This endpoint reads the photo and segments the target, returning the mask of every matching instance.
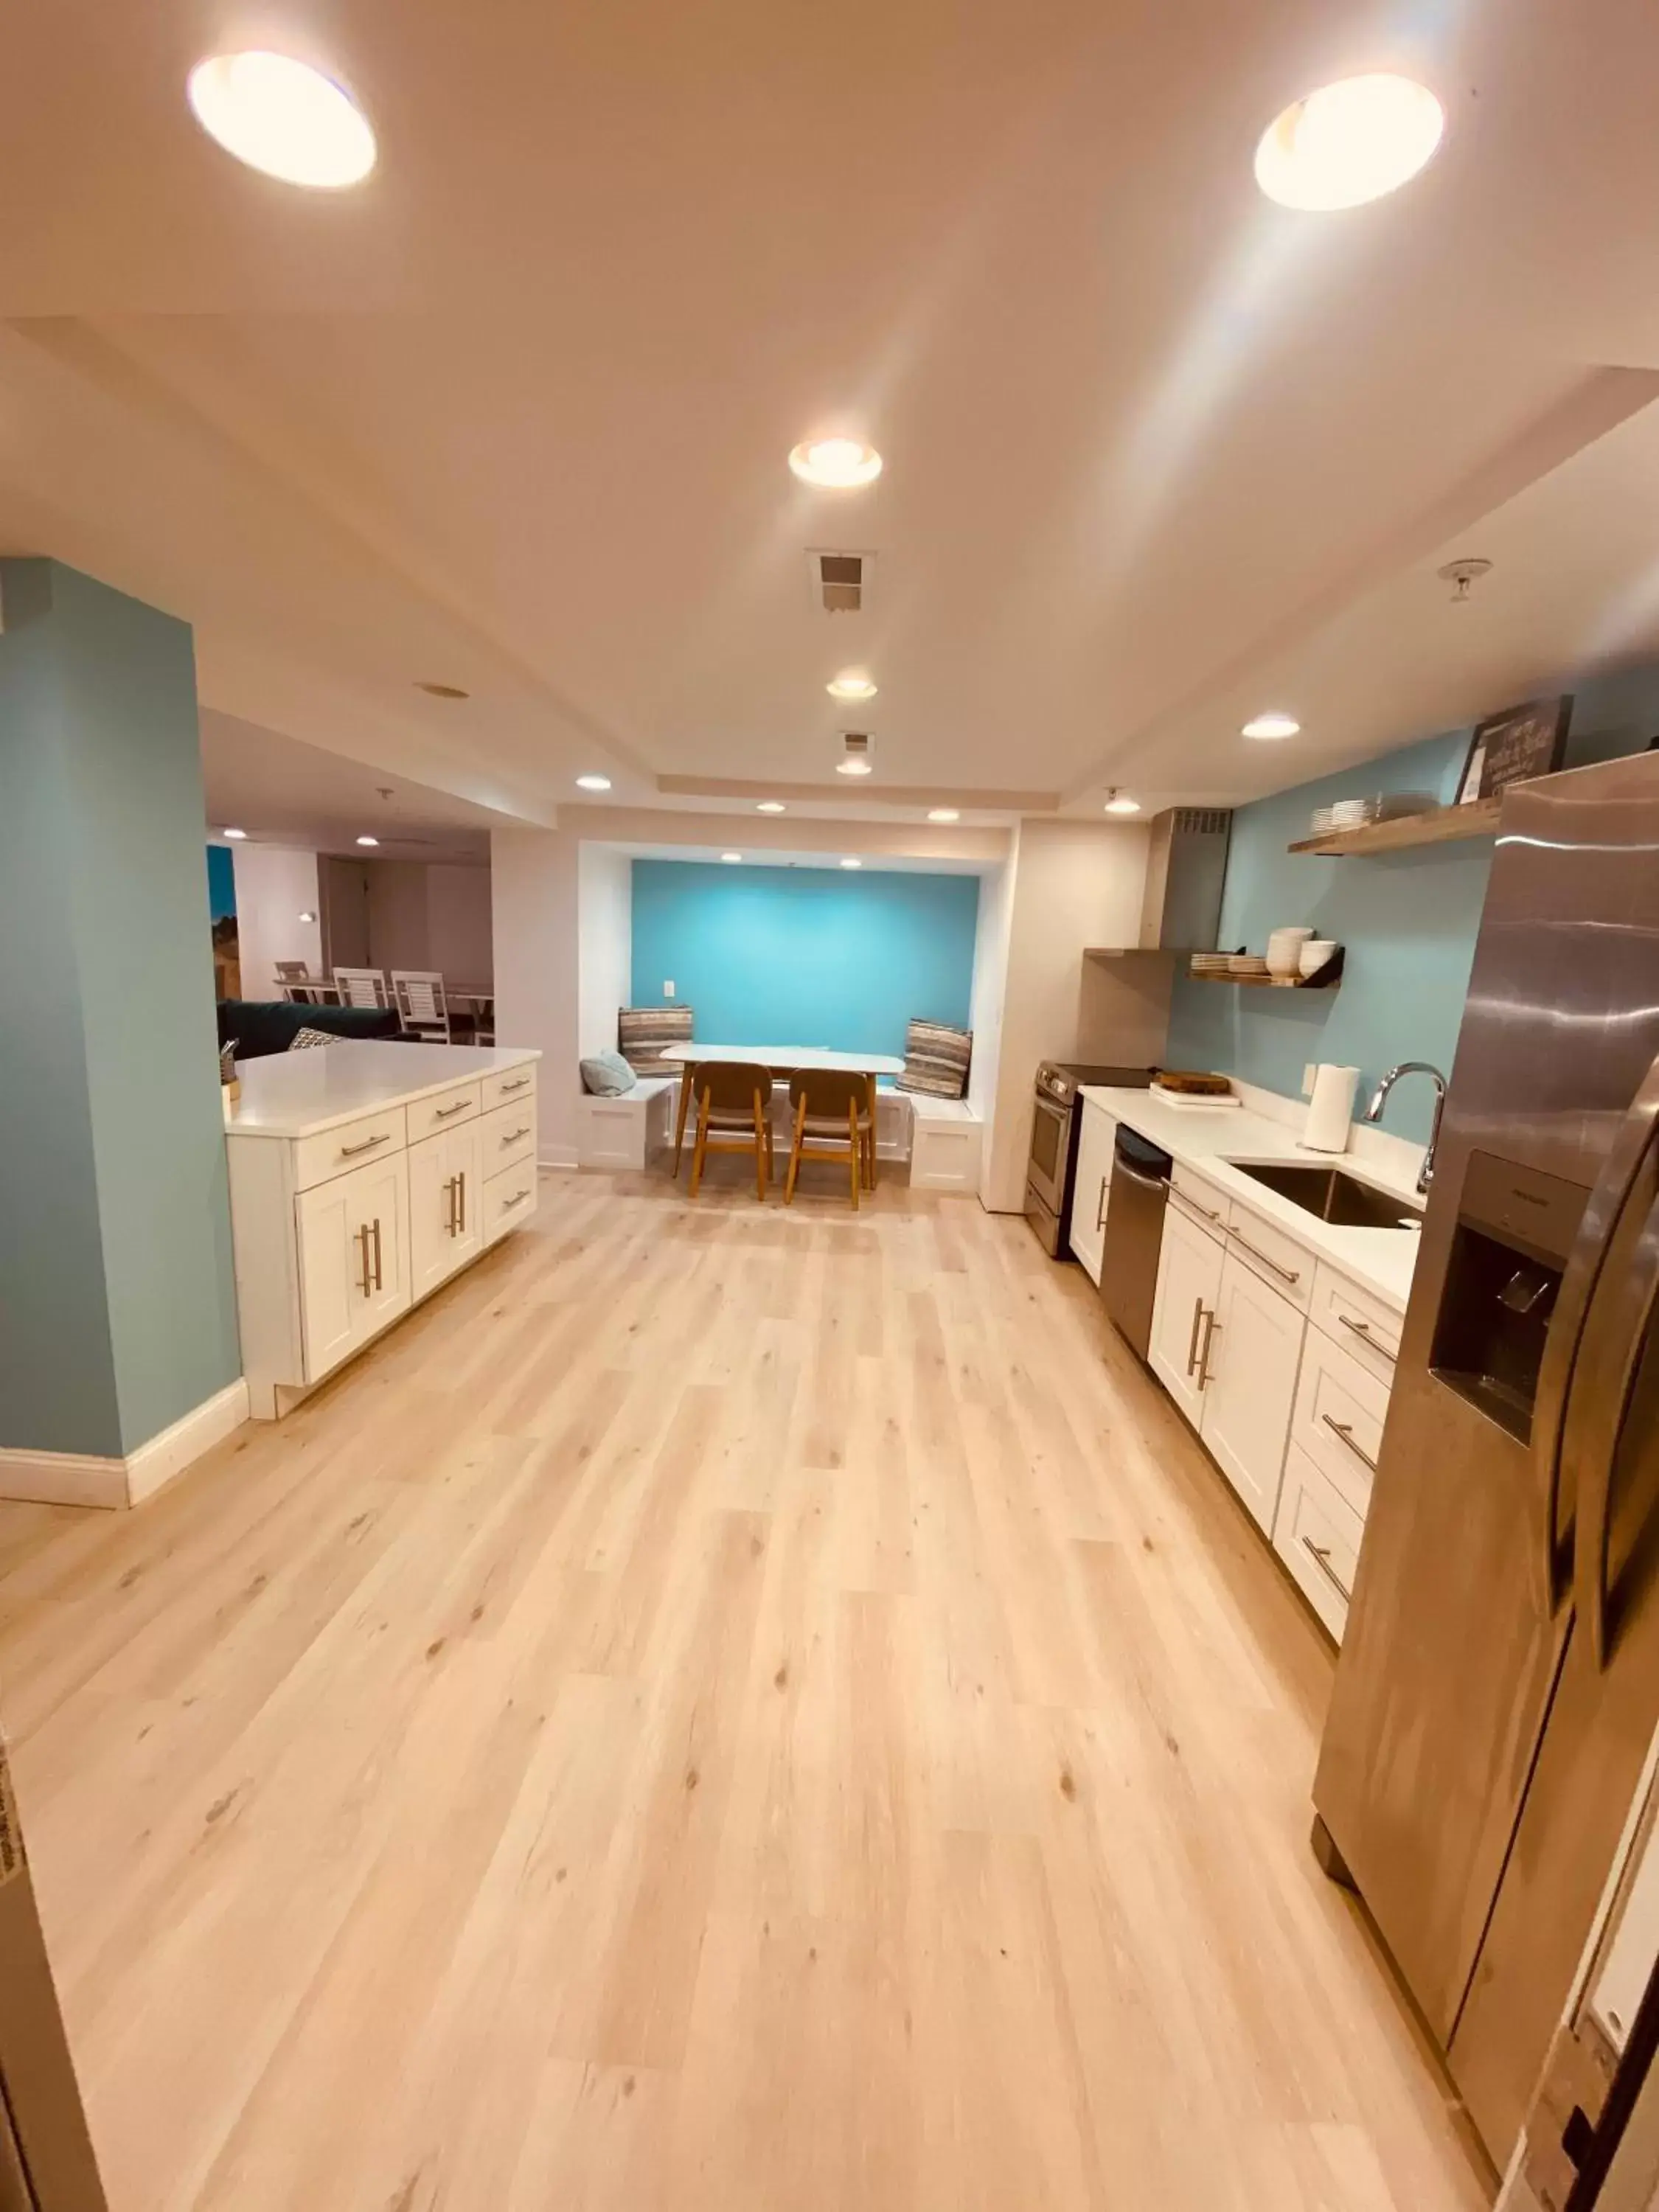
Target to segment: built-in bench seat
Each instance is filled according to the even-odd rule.
[[[672,1144],[675,1103],[681,1082],[678,1072],[664,1076],[641,1076],[632,1090],[617,1096],[581,1095],[579,1109],[577,1162],[580,1168],[616,1171],[642,1170]]]
[[[919,1092],[894,1092],[893,1097],[905,1100],[910,1109],[909,1180],[912,1188],[978,1194],[983,1124],[977,1110],[967,1099],[949,1099]]]

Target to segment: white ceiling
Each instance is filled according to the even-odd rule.
[[[1104,10],[1090,0],[780,9],[769,0],[459,10],[434,0],[190,0],[163,11],[61,0],[13,21],[0,88],[0,547],[56,553],[192,620],[206,707],[293,740],[268,796],[339,830],[379,782],[416,783],[465,805],[449,826],[554,818],[582,768],[611,772],[617,805],[676,807],[787,781],[844,816],[1020,793],[1091,811],[1111,781],[1145,796],[1245,797],[1504,703],[1547,672],[1659,649],[1650,541],[1659,469],[1659,287],[1654,282],[1659,14],[1637,0],[1445,0],[1435,9],[1333,9],[1328,0],[1194,0],[1182,9]],[[1448,106],[1447,145],[1422,179],[1376,207],[1324,217],[1271,209],[1250,180],[1255,137],[1285,100],[1336,74],[1380,65],[1424,76]],[[201,52],[259,42],[306,54],[351,83],[378,126],[381,166],[358,192],[308,197],[239,168],[193,127],[182,83]],[[867,494],[811,494],[784,466],[795,440],[830,426],[868,434],[889,465]],[[852,797],[830,774],[844,715],[822,685],[845,662],[873,668],[878,775]],[[872,609],[854,619],[813,610],[803,553],[815,545],[877,551]],[[1449,611],[1432,568],[1455,551],[1497,562],[1472,607]],[[1292,706],[1307,733],[1290,746],[1244,745],[1237,722],[1267,704]],[[328,784],[318,752],[367,768],[368,792]],[[441,703],[413,688],[435,678],[473,694]]]

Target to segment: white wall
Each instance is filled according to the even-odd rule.
[[[497,1041],[500,1044],[538,1048],[544,1056],[538,1075],[540,1157],[545,1165],[574,1166],[577,1149],[579,964],[579,877],[577,839],[559,831],[492,831],[491,875]]]
[[[429,963],[458,987],[486,988],[493,980],[493,935],[490,872],[487,863],[431,863],[425,871]]]
[[[976,927],[970,1017],[973,1041],[968,1097],[988,1127],[994,1116],[1000,1059],[1000,1048],[1018,852],[1017,842],[1006,862],[981,877]]]
[[[618,1009],[630,1003],[631,969],[632,860],[625,854],[585,842],[578,850],[578,1053],[581,1059],[617,1048]]]
[[[1085,947],[1132,944],[1138,933],[1151,834],[1146,824],[1026,821],[1020,827],[1009,870],[1008,951],[981,1200],[989,1211],[1018,1212],[1023,1207],[1036,1068],[1043,1058],[1148,1065],[1161,1060],[1167,1040],[1173,957],[1137,954],[1118,963],[1085,962]]]
[[[247,842],[232,847],[242,994],[248,1000],[271,1000],[279,996],[275,965],[277,961],[303,961],[313,971],[320,969],[322,953],[318,858],[314,852]],[[301,912],[313,916],[309,923],[300,921]]]
[[[396,860],[375,860],[365,864],[369,954],[368,965],[383,969],[429,970],[436,965],[430,957],[427,890],[428,864]]]

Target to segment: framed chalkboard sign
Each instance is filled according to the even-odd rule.
[[[1554,772],[1562,763],[1572,703],[1571,694],[1511,707],[1478,723],[1474,732],[1458,793],[1460,802],[1493,796],[1511,784]]]

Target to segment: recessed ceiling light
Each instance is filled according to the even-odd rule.
[[[283,181],[315,188],[338,189],[360,182],[375,165],[374,135],[364,114],[342,87],[305,63],[270,52],[252,51],[204,58],[190,73],[186,91],[191,107],[204,130],[226,150],[249,166]]]
[[[842,870],[855,871],[862,867],[862,860],[854,857],[847,857],[841,860],[839,865]]]
[[[743,857],[741,854],[737,852],[724,852],[720,856],[722,862],[727,865],[740,864]]]
[[[831,696],[842,701],[860,702],[866,701],[877,696],[878,686],[863,670],[849,669],[842,672],[828,683],[825,688]]]
[[[1297,720],[1287,713],[1269,710],[1255,716],[1243,726],[1241,734],[1247,738],[1262,740],[1276,740],[1291,738],[1299,732],[1300,726]]]
[[[867,759],[860,757],[848,757],[836,763],[836,772],[848,776],[868,776],[872,771],[871,763]]]
[[[1137,813],[1140,811],[1140,802],[1135,799],[1114,788],[1108,794],[1104,802],[1104,811],[1109,814],[1127,816]]]
[[[463,688],[443,682],[429,680],[417,680],[416,687],[430,696],[447,701],[462,701],[470,697],[471,694]]]
[[[246,839],[248,833],[242,828],[226,828],[221,833],[224,838],[233,841],[241,841]]]
[[[359,847],[370,848],[379,847],[380,840],[376,836],[370,835],[358,836],[356,842]]]
[[[872,447],[851,438],[837,436],[802,442],[789,453],[789,468],[799,479],[816,487],[841,489],[860,488],[872,482],[882,472],[883,458]]]
[[[575,781],[578,787],[586,791],[598,793],[609,791],[611,787],[611,781],[608,776],[597,773],[587,773],[578,775]]]
[[[1266,196],[1283,205],[1301,210],[1328,211],[1350,208],[1384,197],[1419,173],[1436,151],[1444,131],[1444,112],[1437,97],[1423,85],[1395,74],[1378,73],[1356,76],[1328,85],[1284,109],[1263,135],[1256,149],[1254,173]]]
[[[786,811],[785,803],[773,800],[757,803],[756,811],[769,815],[780,815]]]
[[[928,810],[927,819],[934,823],[955,823],[960,819],[959,810],[951,807],[939,807]]]

